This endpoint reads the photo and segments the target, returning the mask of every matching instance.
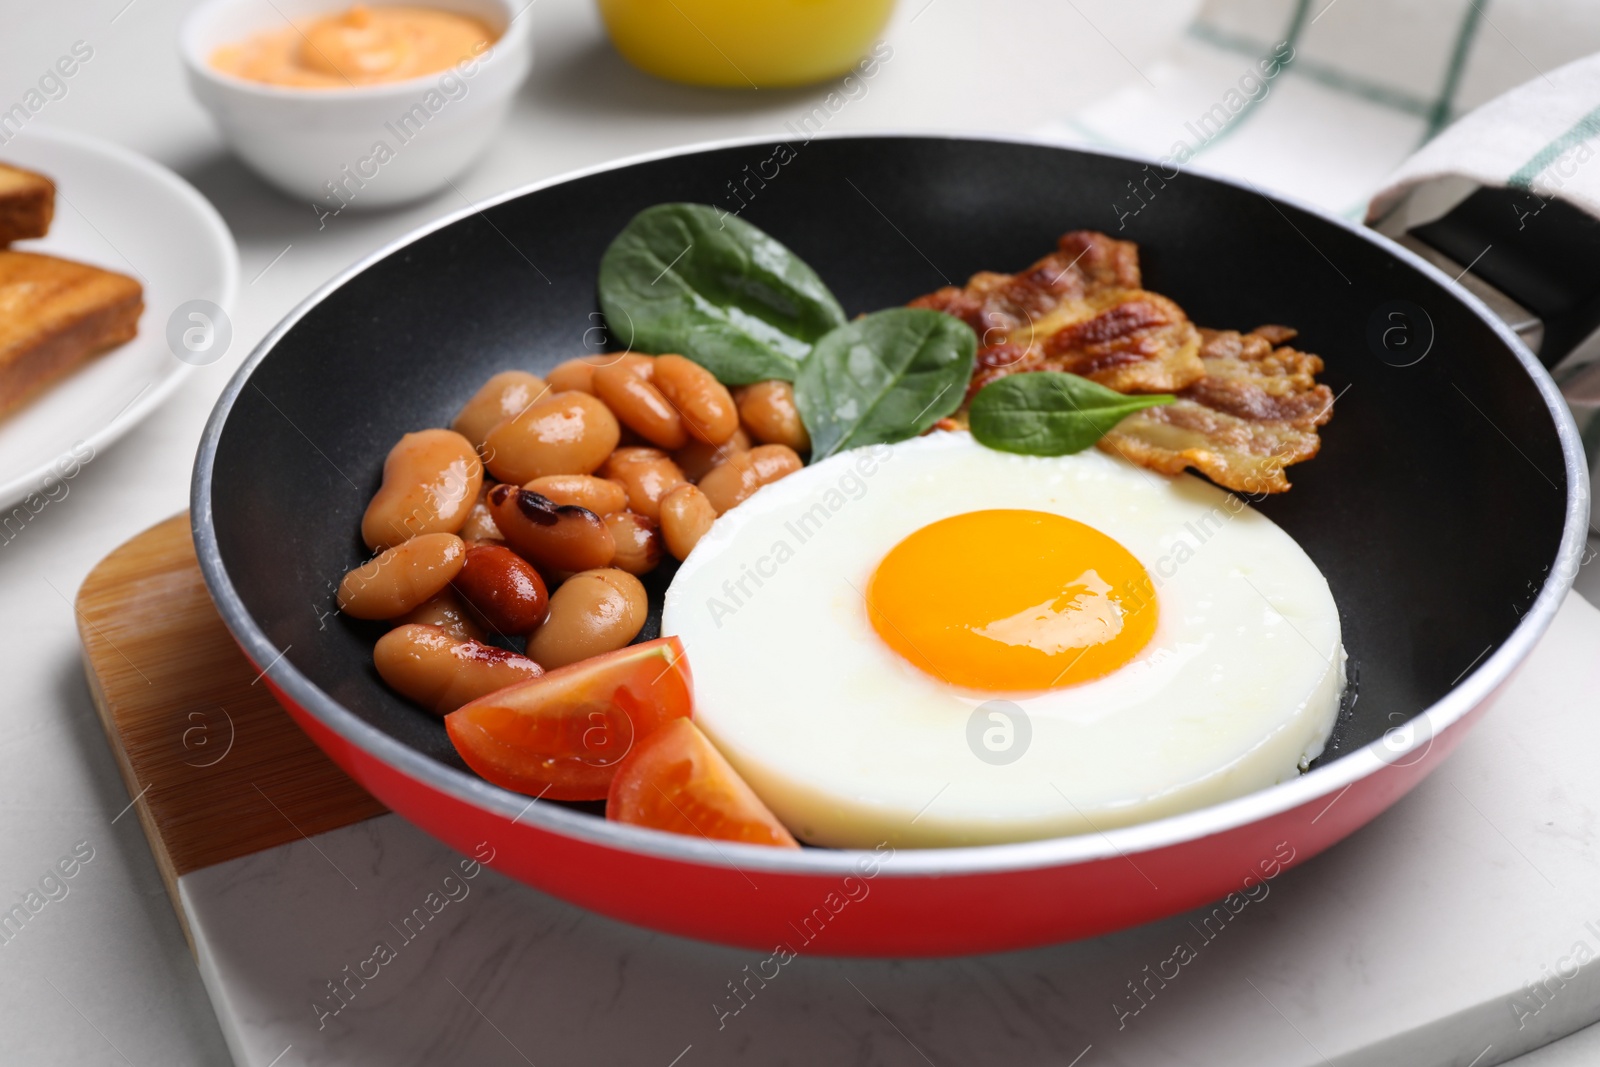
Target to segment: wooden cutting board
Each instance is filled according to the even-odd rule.
[[[77,594],[76,612],[90,686],[104,729],[192,950],[195,940],[178,893],[178,879],[186,873],[380,815],[387,810],[332,763],[284,713],[228,633],[207,592],[193,547],[187,512],[158,524],[116,549],[92,570]]]

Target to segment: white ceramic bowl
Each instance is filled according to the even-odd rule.
[[[518,17],[514,0],[419,0],[428,6],[478,17],[499,35],[490,49],[478,58],[431,75],[371,86],[323,89],[275,86],[246,80],[215,70],[208,61],[217,48],[261,32],[347,8],[351,0],[208,0],[191,13],[180,30],[180,47],[193,92],[217,121],[230,147],[257,173],[290,196],[309,200],[318,213],[390,206],[434,193],[472,164],[488,145],[532,64],[531,19]]]

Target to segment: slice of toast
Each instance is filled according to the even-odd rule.
[[[0,417],[8,415],[92,357],[134,338],[143,306],[141,285],[131,277],[74,262],[40,254],[0,250]]]
[[[0,163],[0,249],[16,240],[41,237],[46,234],[53,218],[55,187],[50,179],[40,174]]]

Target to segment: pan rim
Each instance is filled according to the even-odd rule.
[[[525,184],[485,199],[426,223],[362,258],[315,289],[263,337],[228,382],[207,421],[196,458],[191,491],[191,526],[201,572],[225,624],[254,664],[267,663],[266,677],[334,735],[407,777],[491,815],[588,844],[659,860],[798,876],[843,876],[881,853],[856,849],[781,850],[725,842],[718,844],[619,823],[555,805],[525,805],[525,798],[421,753],[358,717],[300,673],[260,629],[235,589],[220,555],[213,522],[211,483],[218,443],[232,408],[254,371],[302,318],[351,279],[406,246],[485,209],[553,186],[649,162],[784,141],[770,134],[708,141],[632,155]],[[1155,851],[1241,828],[1336,794],[1424,746],[1472,712],[1511,676],[1552,622],[1576,576],[1588,529],[1588,471],[1576,425],[1551,376],[1518,337],[1476,297],[1422,258],[1375,231],[1288,196],[1265,193],[1251,183],[1197,170],[1194,175],[1299,209],[1376,246],[1441,285],[1501,338],[1531,377],[1555,423],[1567,476],[1567,496],[1561,541],[1542,589],[1506,640],[1437,701],[1406,722],[1427,719],[1428,730],[1413,730],[1397,748],[1380,739],[1289,781],[1215,805],[1153,821],[1092,834],[1003,844],[894,850],[895,861],[879,873],[898,878],[983,875],[1085,864]],[[819,134],[808,140],[937,140],[1023,145],[1154,165],[1153,158],[1096,147],[1065,146],[1040,137],[957,132],[845,131]]]

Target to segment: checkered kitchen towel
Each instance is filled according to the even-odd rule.
[[[1561,198],[1600,218],[1600,165],[1587,166],[1600,152],[1600,55],[1592,55],[1541,75],[1486,104],[1447,129],[1404,162],[1369,206],[1368,221],[1382,220],[1409,192],[1440,186],[1433,200],[1447,202],[1453,191],[1465,192],[1474,186],[1506,186],[1531,192],[1528,211],[1536,211],[1541,198]]]
[[[1364,217],[1369,200],[1395,176],[1408,183],[1453,170],[1496,185],[1515,180],[1550,186],[1540,167],[1589,137],[1600,152],[1600,61],[1572,63],[1600,50],[1600,0],[1211,0],[1161,62],[1144,65],[1127,87],[1042,132],[1066,142],[1102,145],[1167,159],[1172,164],[1234,176],[1354,218]],[[1496,101],[1493,127],[1462,128],[1433,140],[1457,118],[1524,82],[1540,90],[1524,104]],[[1600,170],[1594,167],[1592,196],[1563,194],[1600,215]]]

